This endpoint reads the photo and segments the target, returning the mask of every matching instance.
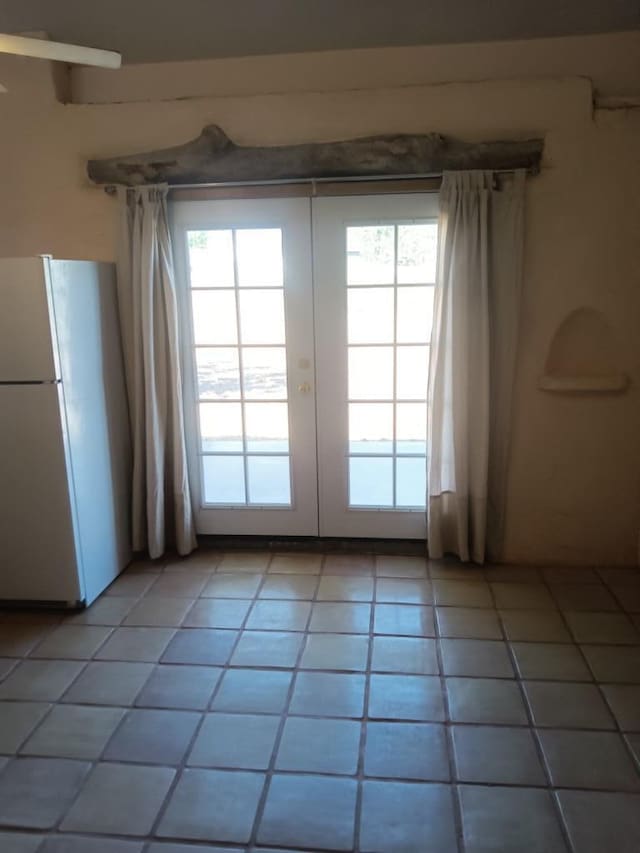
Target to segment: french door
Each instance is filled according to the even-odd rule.
[[[416,538],[425,538],[425,501],[427,378],[435,270],[437,198],[433,193],[332,198],[203,201],[175,203],[172,210],[184,348],[184,382],[190,470],[198,533]]]

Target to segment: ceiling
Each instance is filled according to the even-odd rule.
[[[125,63],[138,63],[370,47],[504,40],[640,29],[640,2],[636,0],[54,0],[0,0],[0,32],[46,31],[52,39],[121,51]]]

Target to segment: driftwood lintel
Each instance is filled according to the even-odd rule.
[[[133,155],[88,161],[88,177],[97,184],[120,184],[128,186],[163,183],[173,186],[204,184],[352,178],[437,175],[444,171],[476,169],[501,171],[524,168],[531,173],[539,172],[543,148],[543,139],[466,142],[434,133],[373,136],[344,141],[278,146],[253,147],[236,145],[218,125],[208,125],[196,139],[172,148]]]

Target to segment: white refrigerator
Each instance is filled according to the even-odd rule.
[[[128,563],[131,557],[130,532],[130,440],[116,299],[115,272],[112,264],[42,258],[0,259],[0,601],[72,607],[90,604]]]

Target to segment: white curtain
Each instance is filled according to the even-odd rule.
[[[172,252],[167,212],[167,186],[151,186],[119,190],[121,224],[117,268],[119,307],[122,331],[134,457],[132,500],[133,549],[147,552],[154,558],[161,556],[169,544],[174,545],[180,554],[188,554],[196,545],[187,471],[178,334],[178,320]]]
[[[465,561],[483,562],[486,556],[499,560],[503,541],[508,454],[522,274],[524,187],[524,169],[499,185],[493,172],[451,172],[444,175],[440,196],[438,252],[429,383],[429,451],[427,478],[428,553],[434,559],[451,552]]]

